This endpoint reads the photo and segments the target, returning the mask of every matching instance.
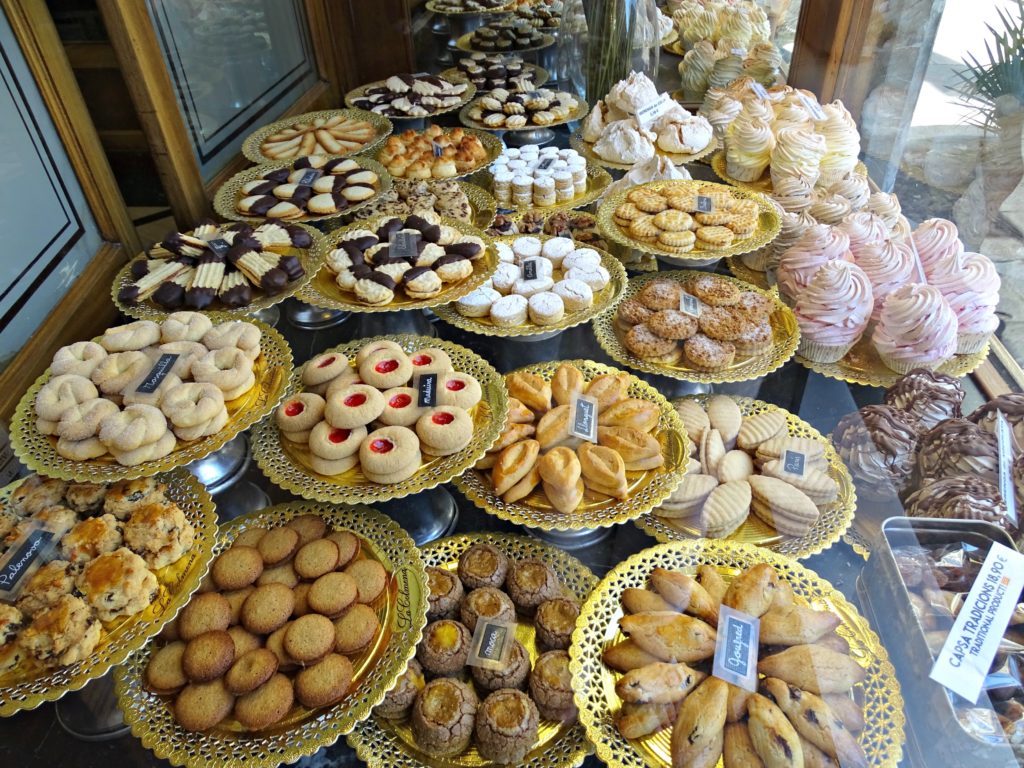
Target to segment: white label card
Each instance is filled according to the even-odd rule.
[[[994,541],[992,546],[935,662],[929,677],[972,703],[976,703],[989,670],[1024,586],[1024,555]]]
[[[666,92],[659,95],[658,99],[645,105],[637,110],[636,117],[638,124],[642,127],[649,125],[672,108],[675,104]]]
[[[786,450],[784,454],[783,465],[783,471],[796,476],[803,476],[805,467],[806,455],[801,452],[790,450]]]
[[[818,102],[813,98],[801,92],[800,97],[802,101],[815,120],[824,120],[826,116]]]
[[[701,304],[698,298],[684,291],[680,296],[680,311],[695,318],[699,318],[701,313]]]
[[[759,619],[723,605],[719,610],[719,620],[712,675],[727,682],[750,692],[756,692],[758,680],[757,671],[759,635]]]
[[[1013,452],[1011,430],[1009,423],[1002,412],[997,410],[996,432],[999,458],[999,483],[1000,493],[1005,503],[1010,520],[1016,525],[1018,519],[1016,505],[1014,485],[1012,477]]]
[[[762,84],[756,81],[752,80],[748,84],[749,88],[755,95],[762,99],[770,98],[768,92]]]
[[[570,411],[569,434],[592,443],[597,443],[598,402],[595,398],[577,393],[571,395],[570,404]]]

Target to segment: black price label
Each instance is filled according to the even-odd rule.
[[[419,239],[419,233],[413,231],[401,230],[392,233],[389,239],[389,256],[394,258],[413,259],[417,258],[417,246]]]
[[[680,311],[695,318],[699,318],[701,313],[701,305],[699,299],[691,294],[683,292],[680,297]]]
[[[221,257],[225,256],[230,247],[230,243],[228,241],[221,238],[217,238],[207,242],[207,246],[216,256]]]
[[[787,473],[798,476],[803,476],[805,469],[805,464],[806,458],[805,454],[797,451],[790,450],[786,450],[784,455],[783,470]]]
[[[713,211],[714,207],[712,198],[698,194],[697,199],[697,209],[699,212],[708,213]]]
[[[515,641],[516,623],[484,619],[480,618],[477,622],[470,648],[467,664],[487,669],[502,670],[506,668]]]
[[[438,374],[434,373],[426,373],[418,375],[416,388],[418,392],[418,407],[434,407],[437,403],[437,386]]]
[[[537,167],[538,169],[543,170],[550,168],[558,158],[550,156],[540,161]]]
[[[135,391],[141,394],[152,394],[157,390],[163,381],[171,371],[179,356],[178,354],[169,354],[162,354],[148,374],[142,381]]]
[[[590,442],[597,442],[597,434],[598,404],[595,398],[575,393],[570,400],[570,418],[569,431],[571,435]]]
[[[720,606],[718,633],[712,671],[712,675],[729,683],[749,691],[756,691],[759,632],[759,619],[728,607]]]
[[[13,599],[20,591],[20,586],[27,575],[35,570],[44,555],[49,549],[55,534],[40,528],[33,528],[12,545],[7,554],[0,563],[0,599]]]
[[[534,280],[538,278],[538,263],[536,258],[531,258],[524,261],[522,265],[523,267],[523,276],[525,280]]]
[[[302,174],[297,183],[300,185],[304,185],[309,186],[315,183],[323,174],[322,169],[309,168]]]

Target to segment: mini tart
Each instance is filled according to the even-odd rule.
[[[579,605],[571,600],[560,597],[541,603],[537,610],[534,620],[537,641],[545,649],[553,649],[568,650],[579,613]]]
[[[409,712],[418,696],[425,686],[425,682],[422,668],[415,658],[410,660],[409,665],[406,670],[398,679],[395,686],[386,694],[384,699],[374,710],[375,714],[388,719],[400,719],[405,717]]]
[[[483,587],[472,591],[462,601],[460,612],[461,621],[471,632],[475,632],[478,619],[491,620],[505,622],[516,622],[516,609],[511,599],[504,592],[492,587]]]
[[[467,661],[472,637],[470,631],[458,621],[442,619],[427,625],[417,651],[417,658],[426,672],[436,675],[452,675],[461,672]]]
[[[479,707],[475,726],[476,746],[482,758],[502,763],[519,763],[528,755],[538,736],[539,712],[533,701],[524,693],[514,690],[500,690],[489,695]]]
[[[469,746],[473,733],[474,722],[479,703],[471,686],[452,678],[438,678],[427,684],[416,699],[411,716],[412,731],[418,747],[435,756],[458,755]]]
[[[477,685],[488,691],[494,691],[505,688],[520,689],[524,688],[531,670],[529,655],[522,643],[516,640],[513,646],[505,668],[501,670],[497,670],[471,665],[470,670],[474,681]]]
[[[506,589],[517,609],[531,616],[540,604],[558,596],[560,592],[560,585],[557,575],[550,567],[538,559],[530,558],[513,562],[510,568],[506,580]]]
[[[531,673],[529,685],[530,695],[537,704],[542,718],[569,723],[575,721],[578,713],[574,704],[568,653],[562,650],[554,650],[543,654],[537,659]]]
[[[457,575],[447,570],[437,567],[427,567],[427,574],[430,593],[428,599],[428,608],[427,617],[428,621],[434,621],[440,619],[452,619],[457,617],[460,603],[464,595],[463,586]]]
[[[458,574],[465,588],[472,590],[483,587],[492,587],[499,588],[504,584],[509,566],[509,561],[507,556],[504,552],[489,544],[479,543],[473,545],[463,552],[459,559],[458,568]]]

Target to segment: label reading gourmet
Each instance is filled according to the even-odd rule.
[[[575,393],[570,400],[570,427],[569,431],[571,435],[593,443],[597,441],[597,426],[598,404],[595,398]]]
[[[712,671],[713,675],[729,683],[752,692],[756,691],[758,682],[757,671],[759,632],[759,619],[723,605],[720,607],[718,632]]]
[[[511,622],[504,622],[487,619],[478,619],[471,643],[470,653],[466,662],[470,665],[495,670],[503,670],[507,665],[515,640],[516,624]]]
[[[162,354],[153,367],[136,389],[136,393],[149,394],[154,393],[172,369],[179,356],[178,354],[169,354]]]

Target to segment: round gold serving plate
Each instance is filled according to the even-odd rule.
[[[820,517],[808,533],[800,537],[786,536],[778,532],[751,512],[745,521],[726,541],[757,545],[795,559],[803,559],[828,549],[850,530],[856,508],[856,493],[850,474],[829,440],[809,424],[790,412],[771,404],[746,397],[730,396],[736,401],[744,417],[767,412],[782,412],[785,416],[789,436],[810,438],[823,444],[829,468],[828,475],[837,483],[838,495],[836,502],[820,508]],[[669,518],[657,516],[657,508],[636,520],[635,524],[660,542],[701,539],[703,535],[698,521],[693,518]],[[701,394],[678,400],[693,399],[705,408],[711,395]]]
[[[670,180],[650,182],[618,192],[602,201],[597,214],[599,227],[606,236],[627,247],[664,257],[680,262],[714,259],[750,252],[767,245],[777,237],[781,228],[781,218],[777,208],[765,195],[707,182],[692,180]],[[627,200],[628,195],[636,190],[641,189],[657,193],[664,189],[679,188],[696,190],[710,186],[726,191],[734,196],[754,201],[759,208],[757,229],[748,236],[736,239],[729,245],[723,248],[703,247],[698,239],[692,251],[682,253],[674,252],[660,247],[655,243],[645,243],[631,237],[616,224],[613,217],[616,209]]]
[[[869,559],[872,551],[872,546],[866,535],[856,525],[852,525],[843,536],[843,541],[858,555],[866,561]]]
[[[661,40],[661,46],[663,51],[676,56],[683,57],[687,52],[679,38],[678,30],[674,28],[673,32]]]
[[[155,642],[116,671],[115,685],[119,704],[133,735],[158,757],[178,766],[199,767],[263,768],[292,763],[334,743],[367,717],[405,670],[426,625],[427,589],[423,561],[410,536],[386,515],[366,506],[335,506],[293,501],[239,517],[221,526],[213,554],[225,550],[240,532],[250,528],[279,526],[299,514],[318,514],[334,529],[348,529],[361,538],[361,555],[380,562],[391,575],[387,590],[372,605],[384,629],[371,649],[350,657],[354,668],[350,693],[338,705],[311,711],[296,704],[283,721],[264,732],[249,732],[232,719],[202,733],[186,731],[176,723],[171,706],[173,698],[150,693],[144,686],[145,669],[156,646]]]
[[[689,366],[684,359],[672,364],[666,364],[644,360],[632,354],[624,344],[625,334],[615,326],[616,313],[613,309],[593,319],[594,332],[599,344],[609,356],[633,369],[681,380],[702,383],[730,383],[760,378],[778,369],[792,357],[799,345],[800,333],[793,311],[782,303],[774,293],[756,288],[735,278],[717,275],[720,279],[733,282],[739,289],[758,292],[771,299],[775,308],[770,318],[773,334],[773,343],[771,349],[761,354],[739,358],[730,366],[712,371],[699,370]],[[705,276],[709,273],[693,270],[646,273],[631,279],[620,301],[624,301],[638,294],[651,281],[668,279],[683,283],[692,278]]]
[[[494,493],[490,471],[470,469],[454,479],[454,485],[475,505],[490,514],[513,523],[543,530],[577,530],[587,528],[606,527],[636,519],[664,501],[675,489],[684,475],[688,461],[685,428],[671,403],[652,386],[630,374],[628,397],[645,400],[659,407],[660,417],[654,435],[661,444],[664,464],[656,469],[639,472],[627,472],[628,498],[617,500],[587,490],[580,506],[572,514],[563,514],[551,505],[540,486],[522,500],[509,504]],[[621,374],[621,370],[588,360],[567,360],[538,363],[518,369],[551,380],[560,364],[567,363],[578,368],[587,382],[602,374]]]
[[[329,476],[321,475],[308,466],[309,447],[281,439],[273,416],[263,420],[253,431],[253,455],[262,472],[276,485],[306,499],[345,504],[378,502],[401,498],[433,488],[465,472],[484,455],[503,430],[508,411],[508,393],[502,376],[485,360],[464,347],[441,339],[405,334],[360,339],[323,351],[346,354],[354,370],[356,353],[364,344],[384,339],[397,343],[407,352],[429,347],[438,347],[447,352],[455,370],[475,377],[480,384],[483,398],[469,413],[474,423],[474,436],[467,448],[449,456],[427,458],[413,477],[399,483],[384,485],[367,480],[358,466],[340,475]],[[300,365],[292,374],[289,384],[289,393],[302,392]]]
[[[468,135],[473,135],[478,138],[487,154],[486,159],[479,165],[462,173],[457,174],[449,179],[460,179],[483,170],[490,166],[501,154],[503,147],[502,141],[491,132],[468,128],[459,128]],[[379,146],[371,156],[380,163],[380,155],[383,148]],[[397,176],[392,177],[409,181],[417,181],[419,180]],[[446,179],[424,179],[424,181],[437,181]],[[449,133],[452,129],[444,128],[445,133]]]
[[[530,558],[538,559],[550,566],[558,576],[563,586],[563,594],[582,604],[597,583],[597,579],[587,567],[574,557],[551,545],[530,537],[504,533],[468,533],[441,539],[424,546],[421,551],[427,567],[438,567],[455,572],[461,553],[479,542],[493,545],[515,560]],[[364,722],[348,736],[348,743],[370,768],[476,768],[500,765],[483,759],[474,746],[455,756],[435,757],[420,750],[416,745],[409,719],[395,720],[374,716]],[[559,722],[540,720],[538,741],[525,759],[517,765],[521,768],[573,768],[580,765],[593,750],[581,724],[567,725]],[[526,647],[532,665],[540,654],[535,641],[535,633],[532,621],[519,619],[515,637]]]
[[[476,93],[476,86],[466,81],[459,81],[468,86],[459,98],[459,102],[451,107],[441,108],[427,114],[418,116],[404,115],[397,115],[387,116],[389,120],[406,120],[431,119],[453,111],[462,107],[470,101]],[[363,85],[348,92],[345,97],[346,106],[353,109],[358,109],[352,101],[363,96],[368,89],[385,86],[386,80],[380,80]]]
[[[466,196],[470,204],[472,225],[481,230],[487,229],[493,221],[497,213],[497,204],[493,196],[476,184],[457,179],[456,183]],[[381,214],[377,212],[371,206],[359,211],[352,220],[366,220],[390,214]],[[411,215],[411,210],[409,214],[401,214],[401,216]],[[406,183],[417,183],[415,182],[402,182]],[[433,182],[425,182],[429,185]]]
[[[730,256],[725,258],[726,264],[732,275],[741,280],[763,290],[770,290],[771,287],[768,282],[767,273],[755,270],[747,266],[739,256]]]
[[[245,307],[226,307],[217,299],[207,308],[198,311],[207,312],[217,312],[235,319],[245,319],[259,311],[278,304],[299,292],[313,277],[322,265],[322,250],[316,247],[323,236],[317,229],[299,224],[312,237],[313,243],[309,248],[277,247],[268,250],[274,254],[295,256],[300,260],[305,274],[297,280],[292,282],[280,293],[271,295],[256,286],[252,286],[256,297]],[[178,309],[169,309],[162,307],[149,298],[137,304],[129,304],[119,299],[120,290],[132,282],[131,268],[134,261],[147,258],[144,251],[120,270],[112,283],[111,299],[121,312],[134,319],[147,319],[160,322],[176,311],[196,311],[184,306]]]
[[[864,335],[844,358],[836,363],[820,363],[811,361],[799,355],[795,355],[795,360],[809,369],[828,377],[853,384],[886,388],[892,386],[902,376],[887,367],[882,361],[868,334]],[[937,368],[937,372],[957,378],[961,378],[968,375],[978,368],[988,357],[990,346],[987,342],[983,349],[976,353],[960,355],[955,355]]]
[[[457,300],[483,284],[495,271],[499,262],[497,253],[484,231],[460,221],[440,216],[441,223],[459,230],[462,234],[479,237],[488,247],[484,255],[473,261],[473,271],[469,277],[442,290],[438,295],[428,299],[415,300],[407,297],[403,291],[399,291],[393,301],[386,305],[376,306],[364,304],[358,300],[353,292],[344,291],[336,282],[334,273],[325,264],[298,295],[300,300],[318,307],[358,313],[378,313],[431,308]],[[375,231],[386,219],[407,217],[378,216],[370,219],[358,219],[352,223],[333,231],[323,238],[319,244],[321,251],[318,255],[322,263],[337,245],[344,234],[352,230],[365,229]]]
[[[255,385],[243,395],[226,403],[229,419],[224,429],[216,434],[186,443],[179,441],[174,451],[162,458],[132,466],[119,465],[111,455],[87,461],[75,461],[62,456],[56,452],[57,437],[42,434],[36,430],[35,400],[38,390],[51,378],[49,369],[39,377],[21,398],[11,422],[11,442],[14,453],[26,467],[41,474],[65,480],[101,483],[150,476],[196,461],[219,449],[230,440],[271,412],[285,394],[288,376],[293,364],[291,351],[286,341],[277,330],[255,319],[248,319],[262,331],[261,353],[254,362]],[[237,319],[211,312],[208,316],[216,323]]]
[[[260,164],[283,162],[263,155],[260,149],[261,145],[269,136],[291,127],[298,123],[309,122],[319,119],[327,120],[339,114],[349,119],[366,121],[375,128],[376,134],[374,138],[356,150],[338,155],[344,157],[371,152],[393,132],[393,125],[387,118],[371,111],[356,109],[332,109],[306,113],[277,121],[253,132],[243,142],[241,150],[243,155],[253,163]],[[299,155],[290,158],[294,161]]]
[[[514,12],[518,2],[511,2],[505,5],[499,7],[480,10],[474,10],[456,11],[439,9],[436,4],[432,2],[428,2],[425,7],[427,11],[448,16],[466,16],[481,15],[504,14]]]
[[[178,468],[159,479],[167,484],[166,494],[182,511],[195,530],[193,545],[178,561],[153,572],[158,580],[158,592],[152,603],[144,610],[132,616],[102,623],[101,639],[93,653],[86,659],[71,665],[51,669],[27,660],[10,671],[0,674],[0,717],[11,716],[21,711],[34,709],[45,702],[56,701],[69,692],[79,690],[92,680],[102,677],[113,667],[122,663],[162,629],[185,605],[207,571],[217,530],[217,519],[213,500],[205,488],[187,469]],[[0,490],[0,507],[5,505],[13,491],[22,483],[20,479]]]
[[[571,200],[545,207],[532,206],[525,208],[512,208],[512,213],[506,214],[509,219],[518,220],[526,213],[539,214],[546,216],[554,213],[579,209],[591,204],[599,198],[612,183],[612,177],[608,172],[595,163],[587,161],[587,188],[584,194],[575,197]],[[474,183],[478,184],[493,196],[493,174],[489,171],[484,171],[470,178]]]
[[[555,40],[554,36],[550,34],[543,34],[541,45],[525,48],[518,48],[486,51],[472,48],[470,43],[474,32],[470,32],[460,36],[456,42],[456,47],[460,50],[468,52],[478,52],[488,54],[518,54],[542,50],[549,47],[554,44]]]
[[[553,128],[583,119],[589,111],[589,106],[585,101],[579,100],[577,108],[571,112],[569,116],[561,120],[554,121],[546,125],[540,125],[531,123],[519,128],[514,128],[503,126],[491,127],[482,122],[471,119],[467,113],[477,104],[478,100],[465,105],[459,113],[460,120],[465,126],[485,131],[506,132],[534,131],[546,128]]]
[[[549,81],[550,75],[546,69],[535,64],[524,62],[522,75],[530,75],[535,88],[539,88]],[[469,82],[468,75],[456,67],[452,67],[442,71],[439,76],[452,82]],[[494,55],[505,55],[504,52],[494,52]]]
[[[620,676],[602,663],[602,649],[626,638],[618,629],[618,619],[622,617],[621,594],[627,587],[644,588],[655,566],[693,574],[699,564],[713,565],[728,582],[744,569],[765,562],[792,586],[798,603],[834,612],[842,621],[836,632],[850,643],[852,658],[867,671],[865,680],[853,689],[854,697],[864,708],[865,729],[857,736],[871,767],[896,768],[900,761],[905,734],[903,699],[894,669],[876,633],[842,593],[812,571],[785,556],[750,545],[707,539],[661,544],[639,552],[618,565],[603,578],[581,610],[570,649],[573,690],[582,721],[600,759],[611,768],[666,768],[672,765],[670,754],[671,727],[639,740],[625,740],[613,722],[620,705],[613,686]]]
[[[570,146],[582,156],[595,163],[609,169],[626,170],[631,170],[635,164],[609,161],[602,158],[594,150],[594,144],[584,141],[579,130],[570,135]],[[697,161],[715,151],[718,145],[716,140],[712,139],[706,148],[699,152],[690,154],[668,153],[656,147],[655,151],[658,156],[668,158],[674,165],[679,166]]]
[[[468,317],[461,314],[454,303],[436,307],[433,311],[447,323],[467,331],[488,336],[511,337],[526,337],[568,329],[587,321],[616,304],[626,286],[628,278],[622,263],[608,252],[580,243],[576,243],[577,248],[591,248],[601,254],[602,264],[608,271],[611,278],[609,284],[594,295],[594,302],[592,306],[584,310],[569,312],[557,323],[550,325],[537,325],[530,321],[522,325],[510,327],[496,325],[490,317]],[[510,245],[519,236],[510,236],[497,239]],[[553,238],[545,235],[537,235],[543,242]],[[556,270],[554,274],[560,274],[560,270]]]
[[[373,172],[378,176],[379,187],[376,194],[368,199],[348,206],[343,210],[328,214],[317,214],[309,213],[293,219],[277,219],[264,216],[256,216],[243,213],[237,209],[237,203],[245,197],[242,188],[246,183],[259,179],[268,171],[285,168],[290,168],[295,161],[268,163],[245,170],[232,177],[217,190],[213,202],[214,210],[225,219],[258,223],[270,222],[279,223],[315,223],[326,222],[354,213],[376,199],[378,195],[390,189],[392,185],[392,179],[384,167],[374,160],[360,156],[353,156],[348,159]]]
[[[773,192],[773,186],[769,172],[766,170],[760,179],[750,182],[737,180],[727,173],[726,151],[724,147],[711,157],[710,165],[717,176],[727,183],[740,189],[769,194]],[[854,169],[857,174],[868,176],[867,166],[859,160]]]

